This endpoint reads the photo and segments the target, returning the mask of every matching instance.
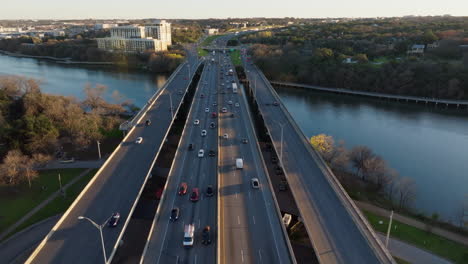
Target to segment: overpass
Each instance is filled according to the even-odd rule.
[[[298,207],[303,222],[313,246],[317,257],[320,263],[344,263],[348,264],[377,263],[395,263],[390,254],[378,239],[365,218],[359,211],[326,164],[311,146],[307,138],[301,131],[282,103],[278,95],[260,70],[254,65],[245,61],[245,57],[243,57],[244,66],[249,82],[252,86],[252,92],[259,109],[259,113],[264,121],[274,147],[279,155],[279,161],[285,173],[291,191]]]
[[[116,250],[140,195],[147,180],[163,142],[180,106],[183,101],[192,76],[199,64],[192,46],[189,51],[188,59],[174,72],[169,80],[145,106],[139,114],[127,125],[128,133],[111,155],[53,228],[30,256],[26,263],[102,263],[105,254],[111,260]],[[113,212],[119,212],[121,216],[120,223],[116,228],[102,228],[104,239],[102,243],[105,249],[103,254],[99,232],[89,221],[79,220],[78,216],[85,216],[100,224],[105,224]],[[143,137],[143,144],[134,144],[137,137]],[[152,121],[151,126],[144,126],[144,121],[148,119]]]

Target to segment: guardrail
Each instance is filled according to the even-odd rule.
[[[280,104],[282,110],[290,123],[298,135],[300,135],[306,148],[316,162],[323,174],[342,202],[344,206],[352,218],[359,228],[360,232],[364,235],[375,252],[378,252],[382,260],[388,263],[396,263],[388,251],[377,237],[371,226],[341,185],[336,177],[326,163],[306,139],[308,139],[303,132],[298,126],[286,108],[281,102],[280,98],[260,69],[255,65],[253,65],[259,74],[271,91],[272,94]],[[281,166],[285,168],[282,163]]]

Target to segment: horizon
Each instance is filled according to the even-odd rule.
[[[286,7],[283,2],[271,2],[264,0],[253,1],[243,0],[238,0],[235,4],[222,6],[214,0],[203,0],[196,2],[183,0],[175,5],[165,2],[155,4],[148,0],[133,0],[130,6],[127,1],[119,0],[98,2],[90,0],[82,0],[79,5],[70,8],[70,5],[59,0],[44,0],[39,3],[33,0],[25,0],[21,4],[10,2],[2,3],[0,11],[0,20],[78,20],[93,19],[97,20],[114,19],[144,19],[150,17],[158,17],[166,19],[185,19],[190,20],[217,19],[276,18],[283,18],[287,17],[307,19],[334,18],[385,18],[415,16],[440,16],[449,15],[457,17],[468,16],[468,1],[454,0],[447,0],[441,8],[438,3],[419,0],[407,1],[403,0],[385,1],[359,0],[352,2],[340,0],[330,0],[324,3],[315,3],[305,0],[291,0]]]

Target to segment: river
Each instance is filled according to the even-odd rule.
[[[462,208],[464,200],[468,194],[468,110],[444,109],[410,103],[402,103],[345,95],[339,95],[308,90],[285,88],[277,88],[280,97],[300,127],[308,137],[323,133],[333,136],[335,141],[344,140],[348,149],[357,145],[364,145],[369,147],[388,162],[389,166],[395,169],[401,176],[408,177],[414,180],[416,187],[416,196],[412,206],[416,209],[429,215],[436,212],[443,218],[447,220],[454,219],[457,212]]]
[[[81,100],[85,97],[84,88],[87,84],[94,86],[100,84],[108,86],[103,98],[110,102],[115,102],[116,96],[111,96],[117,91],[122,99],[129,100],[135,105],[140,107],[160,88],[165,84],[167,76],[162,74],[155,74],[132,72],[120,71],[108,69],[102,69],[102,66],[85,66],[87,67],[60,64],[44,60],[40,60],[29,58],[20,58],[0,55],[0,75],[16,75],[35,79],[40,81],[42,91],[46,93],[74,96]]]
[[[277,90],[286,106],[306,135],[311,136],[322,133],[331,135],[337,140],[344,140],[349,148],[356,145],[366,145],[383,158],[403,176],[412,178],[416,184],[416,198],[413,204],[415,208],[427,214],[438,213],[445,219],[451,219],[461,207],[468,191],[468,110],[448,110],[420,105],[389,102],[366,98],[332,94],[307,90],[281,88]],[[117,91],[126,98],[131,100],[138,106],[142,106],[155,91],[164,85],[167,76],[132,72],[132,73],[98,69],[97,67],[82,67],[70,66],[27,58],[18,58],[0,55],[0,75],[18,75],[41,80],[43,92],[75,96],[80,99],[84,98],[84,86],[88,83],[92,85],[102,84],[107,86],[106,99],[113,101],[112,92]]]

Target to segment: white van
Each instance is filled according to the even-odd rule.
[[[243,159],[241,158],[237,158],[236,161],[236,168],[239,169],[243,169]]]
[[[192,247],[194,243],[194,225],[192,224],[188,225],[185,225],[184,234],[183,246],[186,247]]]

